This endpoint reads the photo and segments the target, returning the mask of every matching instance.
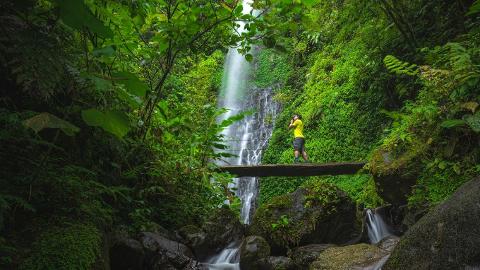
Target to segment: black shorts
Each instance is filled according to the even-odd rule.
[[[305,151],[305,139],[300,137],[298,137],[293,140],[293,147],[295,151],[299,151],[301,152]]]

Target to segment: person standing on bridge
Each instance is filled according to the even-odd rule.
[[[305,162],[309,162],[307,154],[305,148],[305,138],[303,134],[303,127],[304,127],[303,123],[301,119],[302,118],[300,114],[295,114],[290,122],[290,123],[288,127],[290,129],[295,129],[293,130],[294,136],[293,144],[294,152],[294,163],[299,163],[299,155],[302,154],[302,156]]]

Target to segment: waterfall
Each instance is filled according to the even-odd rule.
[[[227,151],[235,156],[224,160],[219,165],[224,163],[232,165],[249,165],[258,164],[261,160],[263,149],[265,149],[273,131],[272,119],[274,119],[279,109],[278,104],[273,101],[273,93],[271,88],[265,89],[256,88],[248,83],[251,69],[250,63],[245,60],[244,56],[238,53],[236,48],[232,48],[227,53],[218,104],[219,108],[227,108],[228,112],[220,117],[220,121],[242,112],[252,110],[254,113],[245,117],[242,121],[237,122],[225,129],[222,133],[228,146]],[[249,224],[256,205],[258,190],[258,178],[254,177],[233,178],[233,183],[230,188],[234,189],[241,202],[241,221],[245,224]],[[239,243],[233,243],[219,253],[208,260],[207,265],[209,269],[228,269],[239,270]],[[248,13],[252,10],[249,0],[243,0],[243,13]],[[238,33],[245,31],[243,22],[239,22]]]
[[[388,236],[393,235],[392,234],[389,229],[385,222],[383,220],[381,216],[370,209],[367,209],[366,213],[367,221],[367,226],[369,239],[371,243],[375,244],[379,242],[384,238]]]

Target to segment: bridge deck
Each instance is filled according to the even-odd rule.
[[[337,175],[354,174],[364,167],[365,163],[363,162],[339,162],[337,163],[309,163],[287,164],[276,164],[254,165],[224,166],[218,168],[217,171],[224,172],[228,172],[239,177],[254,176],[264,177],[269,176],[307,176],[330,175]]]

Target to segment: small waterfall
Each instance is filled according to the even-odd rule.
[[[367,209],[366,213],[367,221],[368,234],[370,242],[373,244],[375,244],[379,242],[384,238],[388,236],[393,235],[392,234],[389,229],[385,222],[383,220],[381,216],[370,209]]]

